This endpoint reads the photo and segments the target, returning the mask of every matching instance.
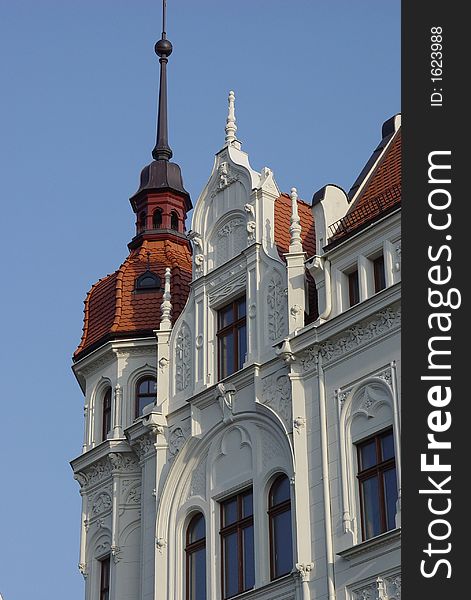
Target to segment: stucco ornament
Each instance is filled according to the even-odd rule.
[[[223,415],[223,419],[224,423],[232,422],[233,418],[234,402],[234,397],[236,390],[234,386],[227,384],[219,383],[216,387],[215,393],[216,397],[219,401]]]
[[[270,340],[276,340],[286,334],[286,322],[287,302],[287,289],[283,286],[280,275],[278,273],[274,273],[269,281],[267,293],[268,317],[268,335]]]
[[[176,383],[177,391],[184,391],[189,385],[191,377],[191,335],[190,330],[187,324],[183,323],[177,336],[176,349]]]

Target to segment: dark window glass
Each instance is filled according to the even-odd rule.
[[[292,536],[291,511],[290,488],[289,480],[285,475],[281,475],[275,481],[270,490],[268,507],[270,538],[270,559],[271,579],[273,580],[289,573],[293,567]]]
[[[147,270],[137,278],[136,283],[136,292],[141,290],[145,291],[154,290],[161,290],[161,281],[160,277],[151,271]]]
[[[357,444],[358,462],[358,477],[360,489],[360,499],[363,539],[368,539],[395,528],[395,518],[397,495],[397,486],[393,434],[392,430],[388,430]]]
[[[359,303],[360,299],[359,284],[359,278],[358,269],[348,275],[349,291],[349,300],[350,306],[354,306],[355,304]]]
[[[384,256],[382,255],[373,261],[374,270],[374,274],[375,292],[378,292],[386,288],[385,269],[384,260]]]
[[[218,343],[218,363],[219,379],[222,379],[242,368],[246,358],[247,346],[246,319],[246,307],[245,296],[218,310],[218,329],[217,333]]]
[[[138,230],[141,231],[145,230],[146,228],[146,214],[144,211],[140,213],[138,223]]]
[[[112,428],[111,415],[112,392],[111,388],[108,388],[105,393],[103,398],[102,411],[102,440],[106,440]]]
[[[222,527],[220,531],[222,551],[223,598],[229,598],[254,587],[255,581],[254,554],[253,509],[253,499],[252,490],[247,490],[221,503],[221,519]]]
[[[187,587],[186,600],[206,600],[206,555],[205,532],[205,520],[203,514],[196,514],[189,523],[187,530],[185,553],[186,553]]]
[[[171,214],[171,229],[177,231],[178,231],[178,227],[179,223],[178,214],[174,211],[172,211]]]
[[[153,229],[157,229],[161,228],[162,224],[162,210],[160,209],[156,209],[153,214]]]
[[[244,590],[252,589],[255,584],[254,552],[254,533],[253,526],[242,528],[243,561],[245,566],[244,573]]]
[[[138,417],[142,415],[143,408],[149,404],[155,401],[156,395],[156,379],[153,377],[145,377],[139,381],[136,387],[135,417]]]
[[[100,600],[109,600],[110,594],[110,557],[108,556],[100,561]]]

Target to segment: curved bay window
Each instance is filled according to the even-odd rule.
[[[112,392],[111,387],[108,387],[103,397],[102,406],[102,440],[106,440],[108,436],[112,429],[111,411],[112,397]]]
[[[391,428],[356,444],[358,457],[358,474],[362,528],[364,540],[368,539],[395,528],[396,502],[398,498],[393,432]]]
[[[217,333],[218,345],[218,371],[219,379],[222,379],[242,368],[245,360],[247,350],[246,317],[246,300],[245,296],[234,301],[218,310],[218,329]]]
[[[156,381],[155,377],[148,376],[139,380],[136,386],[135,411],[135,418],[142,416],[144,407],[154,402],[156,397]]]
[[[293,565],[292,536],[290,485],[289,480],[286,475],[279,475],[270,488],[268,506],[270,542],[270,562],[271,580],[276,579],[291,572]]]
[[[201,513],[197,513],[191,520],[187,528],[185,549],[186,559],[186,600],[206,600],[206,553],[205,530],[205,518]]]
[[[228,499],[221,503],[221,528],[220,532],[222,549],[222,584],[223,598],[226,599],[253,588],[255,583],[254,550],[253,509],[253,493],[250,489]]]

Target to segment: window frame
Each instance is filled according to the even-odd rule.
[[[384,486],[384,473],[394,468],[396,472],[396,493],[397,491],[397,480],[396,449],[395,445],[394,432],[392,427],[388,427],[369,436],[355,443],[357,458],[357,475],[360,516],[362,536],[362,540],[366,541],[393,529],[389,529],[387,525],[387,513],[386,498]],[[363,482],[376,476],[378,483],[378,495],[376,499],[380,520],[381,531],[369,537],[367,535],[365,519],[366,516],[364,503]],[[361,469],[361,448],[367,444],[371,443],[373,439],[375,442],[376,463],[365,469]],[[382,460],[381,439],[388,435],[392,435],[394,454],[390,459]]]
[[[246,345],[247,348],[247,316],[246,295],[244,294],[234,299],[230,302],[218,308],[216,312],[217,326],[216,336],[217,340],[217,362],[218,380],[228,377],[241,369],[246,357],[239,356],[240,349],[239,346],[239,337],[238,333],[240,328],[245,327]],[[233,354],[234,356],[232,368],[233,370],[227,373],[223,374],[222,354],[221,350],[222,346],[221,341],[231,333],[233,337],[234,349]],[[222,312],[230,307],[232,308],[232,319],[231,323],[221,328],[221,320]],[[242,317],[238,318],[238,308],[242,300],[246,304],[245,313]]]
[[[268,493],[268,511],[269,543],[270,565],[270,580],[274,581],[288,574],[292,569],[286,573],[278,574],[275,573],[275,568],[276,564],[275,557],[275,551],[276,551],[274,535],[274,519],[281,514],[289,511],[290,519],[292,518],[291,488],[288,476],[284,473],[280,473],[275,478],[270,486]],[[278,504],[272,505],[271,506],[272,492],[276,484],[283,479],[287,479],[290,491],[290,494],[288,499]],[[291,555],[293,551],[292,530],[292,525],[291,528]]]
[[[111,580],[111,557],[109,554],[99,559],[100,567],[99,592],[99,600],[110,600]],[[105,572],[107,581],[104,585],[105,576]]]
[[[137,381],[135,385],[134,408],[134,418],[136,419],[142,416],[142,413],[140,413],[139,406],[140,404],[139,399],[144,397],[149,398],[153,398],[155,401],[156,394],[157,378],[153,375],[148,374],[140,377]],[[152,380],[155,386],[155,391],[152,393],[147,393],[139,394],[139,388],[141,384],[148,380]],[[141,408],[143,408],[151,403],[149,402]]]
[[[205,571],[204,576],[207,577],[206,543],[206,521],[205,516],[202,512],[198,512],[193,514],[186,528],[185,539],[185,567],[186,571],[185,580],[186,585],[185,600],[193,600],[190,594],[191,590],[190,583],[190,565],[191,555],[202,549],[205,549]],[[205,532],[204,537],[193,542],[189,543],[190,531],[193,521],[198,517],[202,517],[204,522]]]
[[[244,582],[246,571],[246,566],[243,559],[243,531],[251,526],[254,538],[254,549],[255,547],[254,510],[254,504],[253,487],[246,488],[231,496],[220,501],[220,528],[219,533],[221,556],[221,591],[223,600],[227,600],[247,591],[254,589],[255,585],[255,557],[253,566],[254,574],[254,586],[250,588],[244,588]],[[238,592],[228,597],[225,590],[226,584],[226,561],[225,563],[224,539],[234,533],[237,535],[237,549],[238,561],[237,565],[238,585]],[[224,525],[224,506],[235,499],[237,502],[237,519],[228,525]],[[243,497],[249,494],[252,494],[252,514],[243,518]]]
[[[108,440],[108,434],[112,432],[113,428],[112,419],[112,389],[110,385],[105,391],[102,398],[102,441]],[[106,427],[108,418],[109,416],[109,428]]]

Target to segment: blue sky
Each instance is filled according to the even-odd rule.
[[[128,199],[137,189],[140,169],[150,161],[155,138],[158,63],[152,48],[161,31],[159,0],[0,0],[0,151],[1,237],[3,244],[3,270],[0,314],[2,318],[0,426],[0,591],[6,600],[83,600],[83,580],[77,569],[79,543],[80,497],[68,463],[82,449],[83,397],[70,369],[71,356],[81,337],[84,295],[97,279],[116,269],[125,257],[134,222]],[[214,154],[223,144],[228,90],[235,90],[238,135],[256,170],[269,166],[283,192],[296,185],[301,198],[308,199],[327,182],[349,188],[379,140],[382,122],[400,110],[400,0],[294,0],[290,2],[278,0],[168,0],[168,36],[175,48],[169,62],[169,140],[194,204],[210,173]]]

